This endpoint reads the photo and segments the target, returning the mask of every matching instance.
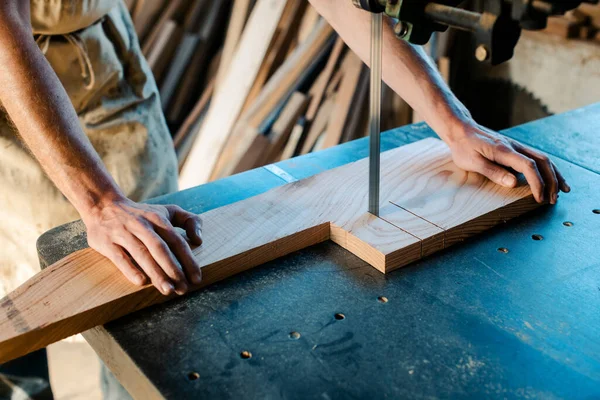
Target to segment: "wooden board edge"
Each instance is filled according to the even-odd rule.
[[[115,377],[133,398],[137,399],[160,400],[165,399],[160,392],[140,369],[138,366],[103,326],[97,326],[82,333],[84,338]]]

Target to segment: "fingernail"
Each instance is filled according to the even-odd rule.
[[[557,195],[555,192],[553,195],[553,204],[556,204],[557,200]]]
[[[179,282],[176,288],[176,292],[178,295],[182,295],[186,293],[188,289],[188,287],[186,283],[182,282]]]
[[[516,183],[516,179],[513,175],[507,174],[502,178],[502,181],[503,185],[511,187],[515,185]]]
[[[566,192],[570,192],[571,191],[571,187],[566,183],[565,182],[566,190],[567,188]]]
[[[165,282],[162,284],[163,294],[168,295],[174,291],[174,289],[173,285],[167,282]]]
[[[197,284],[201,283],[202,279],[202,275],[201,272],[198,272],[194,274],[192,278],[193,282],[193,283]]]

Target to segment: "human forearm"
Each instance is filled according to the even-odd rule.
[[[79,212],[87,229],[87,241],[90,246],[111,260],[132,283],[142,285],[150,281],[165,295],[186,293],[190,284],[201,283],[201,272],[188,243],[175,228],[184,228],[188,239],[197,245],[202,243],[200,217],[173,205],[151,205],[138,203],[126,198],[106,169],[102,161],[81,128],[79,120],[67,94],[56,75],[33,39],[31,31],[28,0],[1,0],[0,5],[0,101],[21,137],[49,177]]]
[[[23,22],[7,17],[0,25],[0,63],[2,70],[0,77],[0,101],[22,139],[50,178],[81,214],[88,213],[103,201],[113,200],[123,195],[115,182],[106,170],[100,158],[83,132],[76,114],[67,95],[58,78],[37,46],[31,33],[31,29]]]
[[[500,185],[514,187],[518,182],[513,173],[504,167],[509,167],[524,174],[537,201],[556,203],[559,189],[567,193],[570,188],[552,161],[544,154],[490,130],[476,123],[471,117],[468,111],[450,90],[421,48],[413,46],[396,38],[389,23],[384,24],[382,72],[384,81],[422,116],[428,124],[450,147],[454,162],[463,169],[480,173]],[[365,63],[369,64],[370,44],[370,14],[354,7],[350,0],[310,0],[319,13],[324,16],[348,45]]]
[[[458,133],[453,127],[460,127],[461,123],[470,119],[470,115],[466,109],[454,95],[442,79],[435,67],[429,60],[421,47],[413,46],[396,38],[388,21],[384,24],[383,41],[383,59],[382,68],[383,80],[415,109],[436,132],[447,142],[453,139]],[[353,6],[351,0],[310,0],[313,5],[329,22],[353,51],[368,65],[370,61],[370,14]],[[457,124],[449,124],[448,121],[453,121]]]

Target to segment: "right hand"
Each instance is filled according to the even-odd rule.
[[[184,229],[189,240],[198,246],[202,244],[201,232],[202,222],[199,216],[188,212],[175,205],[153,205],[137,203],[127,199],[120,199],[97,207],[82,217],[87,229],[89,245],[114,263],[121,272],[135,285],[142,286],[150,281],[163,295],[169,295],[174,292],[181,295],[187,292],[190,284],[197,284],[201,282],[201,270],[193,255],[190,246],[183,236],[176,231],[175,226]]]

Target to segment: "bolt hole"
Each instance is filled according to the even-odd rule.
[[[573,222],[569,221],[565,221],[564,223],[563,221],[563,225],[567,227],[572,227],[574,225]]]
[[[240,357],[243,359],[250,359],[252,357],[252,353],[248,351],[243,351],[240,353]]]
[[[532,234],[532,239],[536,241],[540,241],[543,240],[543,236],[538,234],[534,234],[533,236]]]
[[[600,214],[600,209],[596,209],[592,210],[593,213],[596,214]]]
[[[194,381],[200,378],[200,377],[199,373],[195,372],[191,372],[188,374],[188,378],[190,381]]]
[[[382,303],[386,303],[388,302],[388,298],[384,296],[379,296],[378,299],[379,302]]]
[[[497,249],[498,252],[505,253],[505,254],[509,252],[509,249],[504,247],[501,247]]]
[[[298,332],[294,331],[289,334],[289,336],[290,338],[296,340],[300,338],[301,336],[302,335]]]
[[[345,315],[341,313],[336,313],[334,316],[336,320],[341,320],[345,319]]]

